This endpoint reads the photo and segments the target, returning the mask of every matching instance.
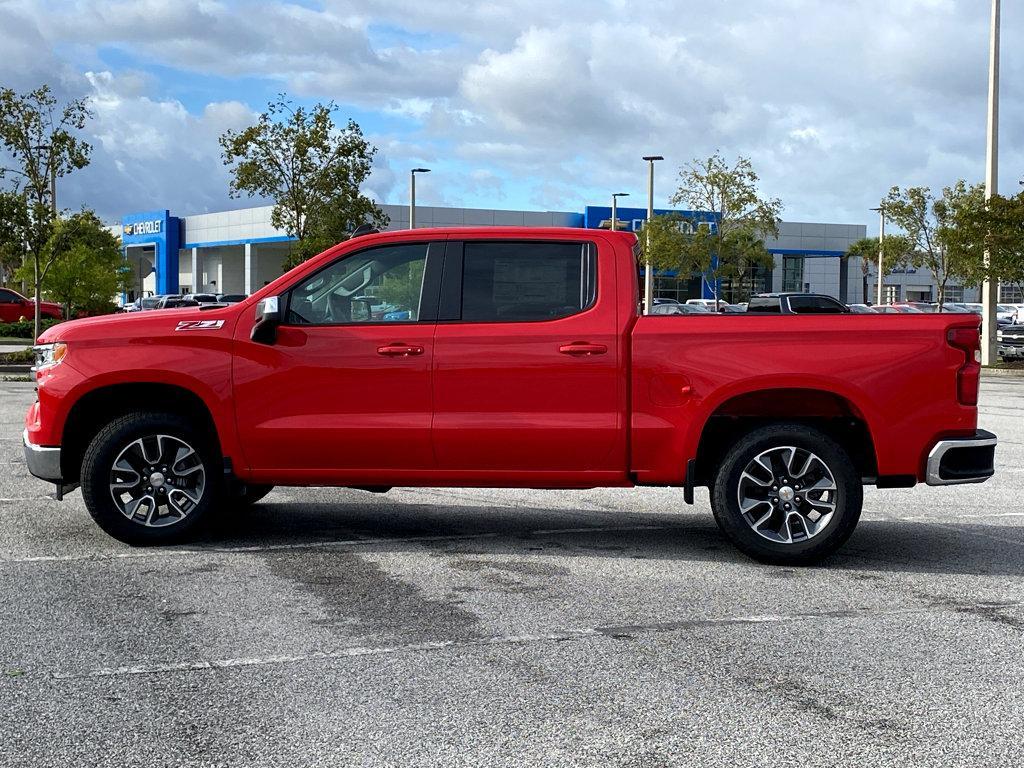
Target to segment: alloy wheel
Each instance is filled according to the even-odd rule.
[[[814,453],[794,446],[782,446],[771,448],[758,454],[746,466],[740,476],[737,491],[740,512],[746,522],[759,536],[776,543],[791,544],[810,540],[826,528],[836,510],[837,485],[833,473],[824,461]]]
[[[163,434],[159,434],[136,439],[123,448],[112,463],[109,487],[114,503],[125,517],[134,522],[147,527],[163,527],[183,521],[199,504],[206,487],[205,467],[196,449],[179,437]]]

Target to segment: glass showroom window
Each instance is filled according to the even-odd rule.
[[[804,257],[800,256],[783,256],[783,281],[782,290],[785,292],[798,292],[803,291],[804,261]]]

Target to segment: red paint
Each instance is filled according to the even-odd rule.
[[[970,389],[978,380],[964,341],[976,318],[948,314],[880,315],[708,315],[637,317],[638,286],[632,234],[576,229],[462,228],[370,235],[343,243],[293,270],[242,303],[206,312],[188,308],[73,321],[46,331],[40,342],[67,341],[68,358],[39,375],[39,401],[25,417],[32,443],[60,446],[69,409],[85,392],[117,383],[160,382],[191,390],[208,406],[226,455],[241,478],[278,484],[543,486],[552,487],[682,483],[707,421],[713,414],[757,415],[781,419],[842,414],[865,420],[874,444],[879,474],[923,476],[925,454],[937,438],[973,434],[978,420]],[[378,244],[450,238],[590,241],[598,247],[597,299],[587,311],[551,321],[480,323],[454,321],[281,327],[274,346],[250,341],[256,301],[278,295],[335,258]],[[223,328],[174,331],[180,321],[224,320]]]

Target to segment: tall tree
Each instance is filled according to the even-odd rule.
[[[112,301],[116,295],[131,287],[132,269],[123,258],[119,239],[108,231],[92,211],[84,210],[59,220],[47,245],[47,256],[52,262],[45,289],[47,297],[63,305],[67,318],[79,312],[100,313],[112,310]]]
[[[888,196],[880,204],[887,218],[904,232],[914,246],[910,261],[913,266],[926,268],[932,272],[938,286],[938,304],[941,312],[945,300],[948,281],[954,277],[971,283],[980,272],[981,250],[976,246],[960,242],[964,233],[958,229],[966,214],[984,208],[984,185],[968,185],[961,180],[952,186],[944,188],[941,195],[936,197],[928,187],[892,188]]]
[[[951,229],[948,234],[950,251],[963,266],[966,281],[973,285],[980,284],[984,279],[1020,286],[1024,285],[1024,191],[1013,197],[994,195],[987,201],[981,196],[974,196],[954,210]],[[986,249],[990,260],[984,261]]]
[[[673,205],[681,205],[696,212],[713,212],[716,220],[710,223],[695,218],[692,222],[693,232],[688,239],[686,260],[703,265],[711,285],[715,287],[717,306],[719,281],[723,279],[740,280],[755,266],[771,266],[775,261],[762,242],[766,237],[777,236],[782,207],[781,200],[762,197],[757,188],[759,178],[748,158],[740,157],[731,165],[718,152],[704,160],[695,160],[679,172],[680,186],[670,200]]]
[[[230,194],[234,197],[244,194],[269,198],[274,201],[272,224],[298,240],[290,257],[291,263],[299,263],[321,250],[342,240],[359,225],[369,221],[383,227],[388,219],[375,203],[361,193],[361,186],[369,175],[376,150],[364,137],[358,124],[350,119],[344,128],[337,128],[332,116],[336,109],[335,103],[319,104],[310,109],[295,105],[282,93],[260,116],[256,124],[240,131],[228,130],[219,139],[225,164],[231,166]]]
[[[43,284],[52,265],[52,257],[48,256],[47,244],[52,234],[58,215],[55,193],[56,180],[89,164],[91,146],[76,135],[84,126],[91,114],[84,99],[72,100],[60,108],[48,85],[44,85],[22,95],[9,88],[0,89],[0,140],[13,162],[13,166],[0,169],[0,178],[10,183],[9,192],[22,198],[21,209],[8,236],[23,243],[30,267],[35,303],[35,336],[40,333],[40,300]]]
[[[843,258],[847,260],[859,257],[862,276],[862,295],[864,303],[870,303],[868,292],[868,278],[872,274],[871,269],[877,262],[879,250],[879,238],[861,238],[851,245]],[[910,239],[902,235],[886,235],[884,242],[883,265],[883,270],[904,269],[910,264],[914,246]]]

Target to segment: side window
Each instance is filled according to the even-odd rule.
[[[369,249],[352,254],[331,264],[292,289],[288,294],[286,323],[290,325],[319,325],[419,321],[428,244],[409,244]]]
[[[748,302],[747,313],[780,313],[780,300],[776,298],[767,297],[769,298],[753,298]]]
[[[0,303],[15,303],[20,301],[16,294],[8,290],[0,289]]]
[[[845,309],[842,304],[827,297],[800,297],[794,296],[789,299],[790,307],[793,312],[797,314],[830,314],[843,313]]]
[[[461,316],[462,321],[489,322],[510,322],[548,320],[566,317],[578,313],[592,305],[596,296],[596,261],[593,248],[588,243],[500,242],[468,242],[464,246]]]

